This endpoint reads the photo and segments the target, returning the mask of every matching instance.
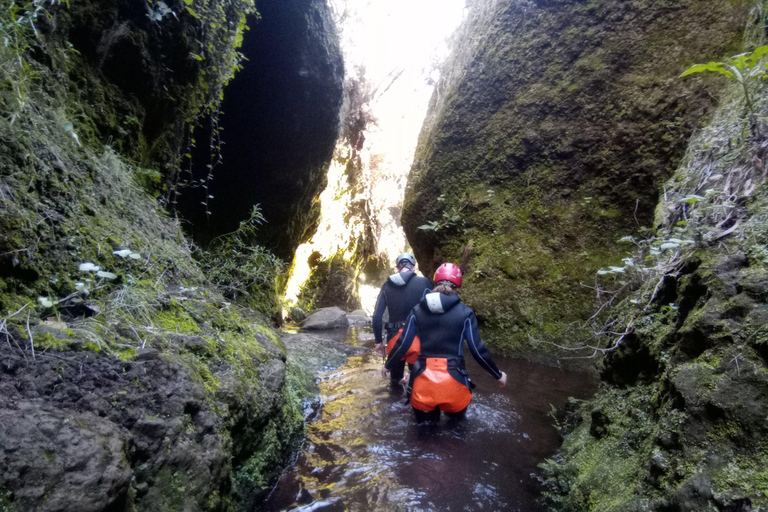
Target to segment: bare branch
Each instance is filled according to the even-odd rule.
[[[36,359],[35,354],[33,341],[33,337],[31,332],[29,323],[30,317],[30,312],[29,310],[27,316],[26,327],[27,333],[29,337],[30,346],[33,359],[34,360]]]

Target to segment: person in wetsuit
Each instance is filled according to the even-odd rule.
[[[472,309],[462,303],[455,291],[462,285],[462,273],[458,266],[451,263],[443,263],[434,275],[435,286],[433,292],[425,295],[413,309],[406,321],[404,333],[390,352],[385,368],[394,368],[400,359],[409,349],[417,336],[420,340],[420,352],[411,379],[413,387],[410,401],[418,422],[439,420],[441,410],[451,418],[459,419],[463,417],[472,398],[471,385],[464,363],[463,348],[465,339],[475,360],[504,386],[507,380],[507,374],[499,370],[480,337],[476,317]]]
[[[391,351],[402,332],[402,327],[411,310],[432,287],[430,280],[424,277],[416,275],[414,271],[416,262],[414,256],[408,253],[403,253],[398,256],[396,260],[397,273],[390,276],[381,288],[373,315],[373,328],[377,354],[383,357]],[[403,377],[406,360],[404,351],[403,358],[393,362],[390,368],[390,388],[397,390],[401,389],[400,382]],[[415,363],[416,357],[414,351],[417,347],[413,347],[408,357],[409,363]],[[384,311],[388,311],[388,321],[384,325],[383,318]],[[386,334],[386,340],[381,336],[384,330]]]

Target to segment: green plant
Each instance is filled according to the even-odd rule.
[[[427,221],[427,223],[418,227],[419,230],[438,232],[442,230],[450,228],[458,224],[461,220],[461,208],[458,209],[454,207],[449,210],[444,211],[440,221]]]
[[[217,286],[224,296],[232,300],[251,307],[271,316],[278,311],[277,279],[286,264],[265,248],[255,243],[258,227],[266,222],[258,205],[255,204],[248,219],[241,221],[237,230],[218,237],[211,242],[207,250],[196,248],[194,255],[208,278]]]
[[[748,111],[751,116],[755,111],[752,98],[751,83],[755,81],[765,80],[768,75],[766,72],[766,66],[760,62],[764,55],[768,54],[768,45],[756,48],[753,52],[740,54],[732,57],[726,61],[718,62],[709,62],[705,64],[697,64],[689,68],[680,75],[680,77],[688,76],[693,74],[707,72],[712,72],[720,74],[736,82],[741,86]]]

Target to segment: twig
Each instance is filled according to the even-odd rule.
[[[739,361],[738,363],[738,361],[741,354],[741,351],[740,353],[734,356],[731,361],[735,363],[737,371],[737,375],[741,376],[740,375]]]
[[[67,301],[77,296],[78,295],[83,294],[85,290],[78,290],[67,296],[59,300],[55,303],[59,304]],[[106,287],[108,285],[104,285],[98,286],[87,292],[90,293],[97,291]]]
[[[732,227],[724,231],[716,237],[715,236],[714,240],[718,240],[723,238],[725,237],[737,229],[741,223],[741,220],[737,220]]]
[[[6,321],[4,318],[1,324],[0,322],[0,334],[5,334],[6,340],[7,343],[10,350],[12,350],[12,346],[11,346],[9,338],[11,337],[6,328]]]
[[[18,314],[25,309],[28,305],[28,304],[29,303],[25,304],[19,309],[15,312],[7,316],[7,318],[10,318]]]
[[[130,329],[131,329],[141,343],[141,347],[140,348],[144,349],[146,342],[146,337],[143,341],[137,332],[133,327],[133,326],[129,324]]]
[[[36,359],[35,354],[33,341],[33,337],[30,328],[29,323],[30,315],[30,311],[28,311],[26,326],[26,328],[29,338],[31,351],[33,359],[34,360]]]
[[[635,209],[633,213],[634,219],[635,220],[637,225],[640,226],[640,224],[637,217],[637,212],[639,205],[639,199],[636,199],[636,204]]]

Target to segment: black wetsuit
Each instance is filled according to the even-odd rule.
[[[398,333],[412,309],[432,288],[430,280],[424,277],[418,276],[412,271],[409,270],[391,275],[381,288],[373,315],[373,330],[376,344],[385,343]],[[390,370],[390,378],[393,384],[399,383],[403,376],[404,372],[405,361],[398,361]],[[386,309],[389,315],[387,324],[383,325],[383,315]],[[382,339],[382,327],[386,332],[386,339]]]
[[[407,320],[404,332],[391,352],[386,364],[387,368],[394,366],[407,351],[417,335],[420,339],[420,355],[411,379],[416,379],[426,368],[426,358],[444,358],[448,360],[448,373],[458,382],[464,384],[469,388],[470,384],[464,364],[463,351],[463,343],[465,339],[470,351],[477,362],[495,378],[500,379],[502,375],[480,337],[476,317],[472,309],[462,303],[457,295],[448,295],[437,293],[428,293],[413,310]]]

